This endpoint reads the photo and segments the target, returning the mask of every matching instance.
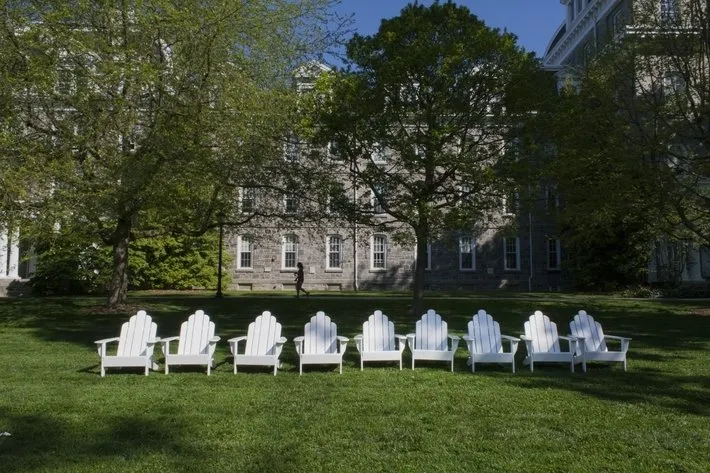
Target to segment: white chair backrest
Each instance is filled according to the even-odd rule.
[[[277,322],[275,317],[268,311],[264,311],[261,315],[256,318],[254,322],[250,323],[248,330],[245,351],[245,355],[259,356],[266,355],[275,355],[275,342],[281,338],[281,324]]]
[[[570,324],[570,332],[572,336],[579,337],[584,337],[585,351],[607,351],[607,348],[601,324],[595,321],[594,318],[581,309],[574,317]]]
[[[448,350],[447,337],[448,339],[447,325],[433,309],[429,309],[416,323],[415,338],[415,349],[422,350],[440,350],[444,351]]]
[[[320,354],[337,353],[337,327],[323,311],[319,311],[316,315],[311,318],[310,322],[306,323],[304,331],[304,354]]]
[[[499,323],[494,320],[493,317],[484,310],[479,310],[477,314],[473,316],[472,320],[468,322],[468,333],[469,337],[473,338],[473,351],[480,354],[497,353],[502,353],[503,349],[500,330]]]
[[[367,321],[363,323],[363,352],[375,352],[396,350],[395,339],[395,333],[394,324],[387,319],[389,318],[379,310],[370,315]]]
[[[534,352],[543,353],[561,353],[556,324],[540,311],[536,311],[530,317],[528,321],[524,323],[525,335],[533,340],[532,344]]]
[[[211,322],[209,316],[201,310],[197,310],[194,314],[190,315],[187,321],[182,323],[180,333],[177,353],[182,355],[201,354],[208,354],[209,348],[209,340],[214,336],[215,328],[215,324]]]
[[[117,356],[144,356],[152,354],[153,347],[148,348],[148,340],[156,338],[157,324],[153,322],[151,316],[147,315],[146,311],[142,310],[131,317],[129,321],[123,324],[120,333],[117,351]]]

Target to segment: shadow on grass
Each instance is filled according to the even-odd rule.
[[[156,455],[162,457],[161,462],[170,466],[170,471],[190,471],[208,458],[209,453],[190,444],[190,428],[181,420],[182,416],[166,414],[160,417],[148,417],[144,412],[99,417],[89,425],[73,425],[70,417],[63,417],[59,414],[37,415],[0,415],[8,424],[6,429],[12,432],[12,437],[0,449],[0,463],[4,472],[47,471],[69,467],[105,469],[110,464],[117,470],[127,471],[147,458]],[[193,466],[170,462],[171,458],[187,458],[191,459]]]
[[[541,372],[537,370],[533,373],[521,373],[501,380],[506,384],[526,389],[534,389],[546,391],[552,389],[572,392],[606,401],[633,404],[647,404],[686,414],[702,416],[710,416],[710,403],[708,403],[708,391],[710,387],[710,377],[706,375],[696,376],[670,376],[660,372],[648,371],[630,371],[625,373],[617,369],[592,364],[588,366],[587,374],[574,376],[564,376],[560,373]]]

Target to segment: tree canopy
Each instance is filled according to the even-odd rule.
[[[350,177],[350,186],[367,188],[377,206],[363,198],[357,214],[358,220],[392,232],[400,238],[415,237],[417,244],[417,261],[414,286],[414,308],[419,310],[424,283],[424,263],[428,243],[449,231],[481,232],[488,223],[487,217],[500,209],[502,201],[514,186],[501,171],[510,129],[535,107],[535,86],[541,77],[534,57],[517,46],[515,35],[488,27],[467,9],[450,2],[435,2],[430,7],[415,3],[405,7],[397,17],[383,21],[377,33],[371,36],[356,35],[348,42],[346,67],[326,76],[320,83],[315,100],[314,139],[322,144],[329,143]]]
[[[16,214],[44,233],[67,221],[90,228],[115,250],[109,304],[118,304],[126,298],[128,243],[134,232],[176,232],[198,234],[217,224],[216,213],[221,212],[229,222],[237,222],[236,204],[241,183],[254,179],[282,156],[284,139],[297,99],[290,79],[295,66],[321,53],[330,38],[327,28],[329,0],[257,0],[246,2],[143,0],[112,2],[89,0],[62,2],[35,0],[28,2],[4,2],[1,47],[3,82],[0,93],[2,121],[3,170],[11,170],[3,178],[3,211],[18,205]]]

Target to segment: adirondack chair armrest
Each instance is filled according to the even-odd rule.
[[[170,337],[164,338],[160,340],[161,346],[162,351],[164,355],[168,355],[170,350],[169,348],[170,344],[170,342],[179,340],[180,336],[172,336],[174,337]]]
[[[294,338],[294,342],[296,346],[296,350],[298,355],[300,356],[303,350],[303,345],[305,338],[304,336],[299,336]]]
[[[347,348],[347,345],[349,341],[349,338],[342,336],[338,336],[336,337],[339,342],[339,353],[344,353]]]
[[[528,354],[529,355],[533,353],[533,341],[531,338],[521,334],[519,338],[520,338],[520,340],[524,341],[526,345],[526,350]]]
[[[162,338],[158,337],[157,337],[153,339],[149,339],[147,342],[148,345],[154,345],[162,342]]]
[[[409,336],[405,336],[398,334],[394,334],[396,340],[397,346],[399,352],[403,352],[406,346],[408,338],[407,337]]]
[[[623,352],[627,352],[629,343],[632,339],[633,338],[611,335],[605,334],[603,338],[608,339],[619,341],[621,344],[621,351]]]
[[[237,355],[238,353],[238,346],[240,342],[247,340],[247,336],[240,336],[229,339],[228,338],[228,342],[233,355]]]
[[[457,349],[461,338],[458,336],[449,334],[448,337],[451,342],[450,351],[455,352]]]
[[[410,333],[406,335],[406,339],[407,343],[409,346],[410,350],[414,350],[415,348],[415,339],[416,335],[414,333]]]
[[[518,338],[501,334],[501,339],[509,341],[510,345],[510,352],[514,355],[517,351],[519,342],[522,341]]]
[[[113,337],[111,338],[103,339],[95,341],[96,346],[97,344],[97,350],[98,354],[102,357],[106,355],[106,346],[108,343],[115,342],[119,341],[121,339],[118,337]]]
[[[572,352],[576,352],[576,348],[579,337],[558,335],[558,338],[564,340],[568,341],[569,346],[569,350],[568,351]]]
[[[282,336],[282,337],[279,338],[276,343],[278,345],[282,345],[286,343],[287,342],[287,338]]]
[[[501,335],[501,338],[512,342],[516,342],[517,343],[521,341],[521,339],[516,337],[505,335]]]
[[[353,337],[356,345],[356,349],[360,352],[362,351],[363,335],[362,334],[358,334]]]
[[[474,339],[475,338],[468,335],[464,335],[462,338],[467,342],[473,341]]]
[[[210,344],[214,344],[220,341],[221,339],[221,337],[219,336],[214,336],[210,338],[209,341]]]

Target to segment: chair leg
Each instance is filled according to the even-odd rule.
[[[102,360],[100,369],[100,373],[101,377],[105,377],[105,368]]]
[[[454,360],[453,355],[452,353],[451,364],[451,372],[454,372]]]
[[[278,367],[278,362],[277,360],[274,364],[274,376],[276,376]]]
[[[471,372],[474,373],[475,371],[475,363],[473,355],[471,355]]]
[[[165,364],[164,372],[166,375],[169,374],[169,365],[166,359]]]
[[[146,364],[145,367],[144,373],[145,371],[145,376],[148,376],[149,375],[150,365],[148,364]]]
[[[302,363],[299,359],[299,375],[302,375]]]
[[[339,365],[339,372],[342,376],[342,358],[341,361]]]
[[[360,360],[360,366],[362,372],[363,370],[363,361],[362,356]],[[401,361],[400,363],[400,371],[401,369]]]
[[[211,373],[211,362],[208,361],[207,366],[207,375],[209,376]]]
[[[233,364],[233,372],[236,376],[237,372],[237,367],[236,360]]]
[[[625,373],[627,370],[627,363],[626,358],[624,358],[623,362],[624,368]]]
[[[530,371],[533,372],[534,370],[534,361],[531,356],[530,363]]]
[[[514,357],[511,364],[512,364],[512,373],[515,374],[515,362]]]
[[[412,356],[412,370],[414,370],[415,366],[415,359],[413,354]]]
[[[570,364],[571,372],[574,372],[574,358],[572,358]]]

